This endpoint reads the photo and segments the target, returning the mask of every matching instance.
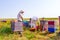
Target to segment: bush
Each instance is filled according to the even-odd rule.
[[[2,27],[0,30],[0,33],[4,34],[7,33],[7,34],[11,33],[11,28],[6,27]]]

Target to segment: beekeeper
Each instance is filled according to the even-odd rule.
[[[31,18],[31,28],[34,27],[32,28],[36,28],[36,22],[38,19],[38,18],[34,16],[34,17]]]
[[[45,21],[44,16],[40,21],[41,28],[40,28],[42,32],[44,30],[44,26],[46,22],[46,19]]]
[[[24,11],[22,10],[18,13],[17,18],[18,22],[24,21],[23,20],[23,15]]]
[[[22,22],[23,21],[23,13],[25,12],[22,10],[18,13],[18,15],[17,15],[18,24],[17,25],[18,25],[18,28],[16,28],[19,31],[19,34],[21,34],[22,35],[22,32],[23,32],[23,22]],[[19,27],[19,26],[21,26]],[[19,24],[19,25],[18,24]]]

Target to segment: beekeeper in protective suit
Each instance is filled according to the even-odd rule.
[[[31,18],[31,28],[34,27],[32,28],[36,28],[36,22],[38,19],[38,18],[34,16],[34,17]]]
[[[23,15],[24,11],[22,10],[18,13],[17,17],[18,21],[19,22],[23,21]]]
[[[20,26],[20,27],[16,29],[19,31],[19,35],[20,33],[22,37],[23,27],[23,15],[24,11],[22,9],[18,14],[17,17],[18,23]]]

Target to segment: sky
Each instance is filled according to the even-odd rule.
[[[60,0],[0,0],[0,18],[17,18],[17,15],[20,10],[23,10],[24,12],[23,18],[24,17],[25,18],[29,18],[35,16],[39,18],[44,17],[56,17],[60,16]]]

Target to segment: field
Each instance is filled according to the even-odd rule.
[[[57,27],[57,31],[55,33],[52,33],[50,34],[48,33],[48,31],[40,32],[40,31],[31,32],[31,31],[29,31],[29,28],[26,28],[24,27],[24,32],[22,33],[23,34],[22,37],[20,37],[20,34],[17,33],[12,33],[12,31],[11,31],[11,23],[10,22],[12,19],[6,19],[7,22],[1,22],[1,20],[3,20],[3,19],[0,19],[0,40],[60,40],[60,36],[58,35],[59,28]],[[58,20],[58,18],[45,18],[46,20]],[[28,20],[25,18],[24,20]],[[14,19],[15,20],[15,19]],[[29,19],[28,19],[29,20]],[[57,25],[58,26],[58,25]]]

